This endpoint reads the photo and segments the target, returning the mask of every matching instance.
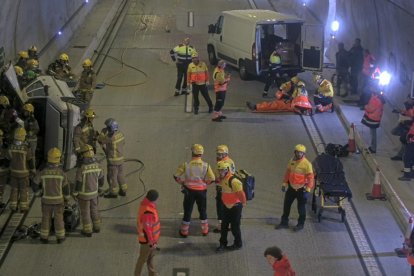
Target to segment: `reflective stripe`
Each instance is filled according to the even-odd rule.
[[[185,187],[186,185],[189,189],[198,190],[203,190],[207,189],[207,184],[205,180],[209,165],[205,162],[203,162],[201,167],[195,166],[190,166],[190,164],[186,163],[185,164]]]
[[[61,193],[62,191],[62,185],[64,178],[63,176],[59,175],[43,175],[42,177],[41,175],[42,185],[45,188],[46,186],[46,181],[55,179],[59,180],[58,187],[58,189]],[[48,189],[44,189],[44,193],[42,197],[44,199],[61,199],[63,198],[63,194],[62,193],[59,195],[55,196],[51,196],[47,195],[47,190]]]
[[[115,139],[116,140],[112,141],[113,148],[113,152],[114,156],[110,158],[107,159],[110,161],[121,161],[125,158],[123,156],[119,157],[115,156],[117,155],[117,144],[120,142],[124,141],[125,138],[122,133],[119,133],[115,135]]]
[[[95,183],[98,183],[99,179],[99,176],[102,171],[102,169],[98,167],[98,166],[94,164],[94,165],[85,166],[85,168],[82,172],[82,187],[80,192],[79,193],[83,195],[89,196],[94,195],[98,193],[98,189],[97,189],[94,191],[89,192],[85,192],[86,186],[86,176],[87,178],[88,174],[92,174],[97,173],[93,176],[95,176],[95,180],[94,178]]]

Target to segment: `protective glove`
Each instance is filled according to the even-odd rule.
[[[310,192],[308,192],[305,190],[304,189],[303,198],[306,200],[308,200],[310,196]]]
[[[286,186],[282,186],[281,190],[282,192],[286,192]]]

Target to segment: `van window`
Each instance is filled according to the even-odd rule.
[[[222,30],[223,22],[223,18],[225,17],[221,16],[220,16],[215,26],[216,32],[216,34],[221,34]]]
[[[46,96],[46,94],[44,88],[44,87],[41,81],[40,80],[31,84],[31,85],[26,88],[26,92],[28,97],[41,96]]]

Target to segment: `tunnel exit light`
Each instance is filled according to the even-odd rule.
[[[334,20],[331,24],[331,29],[333,32],[337,32],[339,29],[340,25],[338,21],[336,20]]]
[[[62,31],[59,30],[57,33],[59,37],[60,36],[62,35]]]

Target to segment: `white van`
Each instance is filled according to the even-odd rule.
[[[278,48],[281,53],[282,68],[282,72],[290,76],[294,75],[305,70],[314,70],[321,71],[323,63],[323,42],[324,31],[323,26],[317,25],[305,25],[303,20],[297,17],[268,10],[233,10],[231,11],[223,11],[215,24],[211,24],[208,31],[210,35],[207,47],[209,60],[212,65],[216,64],[218,59],[222,59],[239,70],[241,79],[245,80],[248,79],[249,75],[260,76],[267,72],[269,58],[274,49]]]

